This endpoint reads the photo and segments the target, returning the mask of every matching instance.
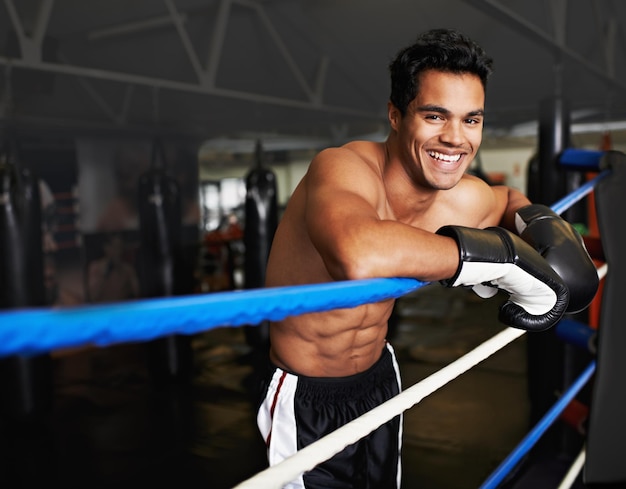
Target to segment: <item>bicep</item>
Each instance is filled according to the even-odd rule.
[[[305,224],[311,241],[331,272],[334,267],[345,268],[350,257],[356,257],[367,246],[366,229],[372,230],[374,225],[380,220],[377,210],[377,198],[379,191],[374,172],[365,165],[348,160],[341,161],[313,161],[306,178]],[[339,274],[350,274],[345,271]]]
[[[516,211],[521,207],[530,203],[526,197],[518,190],[505,186],[490,186],[488,191],[484,193],[481,199],[483,211],[480,224],[478,227],[483,228],[490,226],[501,226],[514,231],[514,216]]]
[[[522,207],[530,204],[529,199],[520,191],[510,187],[498,186],[493,188],[494,192],[499,203],[498,207],[502,209],[499,222],[499,225],[504,227],[512,231],[515,231],[515,213]]]
[[[339,176],[334,180],[332,175],[327,175],[321,178],[312,177],[307,181],[306,216],[307,225],[311,231],[319,231],[320,233],[330,225],[329,231],[339,232],[351,223],[356,222],[361,219],[377,219],[378,217],[374,200],[371,194],[377,191],[374,185],[363,178],[356,178],[349,182],[342,180]]]
[[[437,280],[451,276],[457,268],[458,250],[452,240],[396,220],[387,208],[382,180],[373,167],[353,165],[349,161],[340,171],[336,168],[341,162],[321,172],[317,164],[307,176],[305,220],[309,237],[323,261],[330,276],[337,280],[383,277],[414,277],[421,280]]]

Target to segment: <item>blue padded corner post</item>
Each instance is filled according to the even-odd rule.
[[[605,153],[604,151],[579,149],[573,148],[568,148],[561,152],[559,159],[559,164],[572,170],[589,171],[598,171],[600,167],[600,162]]]

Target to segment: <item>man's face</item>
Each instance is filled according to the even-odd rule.
[[[390,118],[392,126],[398,133],[401,156],[407,172],[415,183],[428,188],[442,190],[453,188],[460,180],[475,156],[482,140],[485,92],[479,77],[471,74],[456,74],[430,70],[421,75],[418,94],[408,107],[406,115],[402,118],[395,107],[390,107]]]

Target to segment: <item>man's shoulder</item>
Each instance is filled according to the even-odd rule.
[[[380,171],[381,165],[384,158],[384,151],[379,143],[364,141],[353,141],[340,146],[327,148],[320,151],[312,161],[312,166],[319,168],[337,168],[338,164],[345,169],[355,166],[362,167],[368,166],[375,170],[378,174]]]
[[[461,215],[466,215],[471,221],[476,220],[476,224],[471,222],[468,225],[476,226],[480,224],[485,224],[485,220],[489,215],[489,225],[497,225],[501,216],[500,215],[503,209],[503,205],[496,188],[490,185],[483,180],[473,175],[465,175],[456,187],[447,192],[447,200],[456,210]]]
[[[382,144],[368,141],[352,141],[340,146],[328,148],[320,152],[317,159],[325,161],[332,160],[339,160],[345,163],[359,165],[366,164],[372,166],[379,167],[384,159],[385,152]]]
[[[345,143],[341,148],[345,150],[351,151],[365,159],[379,158],[384,155],[384,147],[383,143],[364,140],[356,140]]]
[[[466,193],[474,199],[478,199],[480,200],[485,199],[490,200],[493,195],[493,188],[486,182],[480,178],[474,175],[465,173],[457,185],[453,190],[457,193],[462,194]]]

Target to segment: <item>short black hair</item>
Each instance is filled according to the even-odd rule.
[[[484,88],[486,88],[488,78],[492,71],[493,61],[477,43],[458,31],[451,29],[432,29],[419,36],[413,44],[400,50],[389,66],[391,78],[391,91],[390,100],[404,117],[407,107],[417,94],[419,89],[419,77],[425,70],[435,70],[459,74],[466,73],[474,74],[479,77]]]

